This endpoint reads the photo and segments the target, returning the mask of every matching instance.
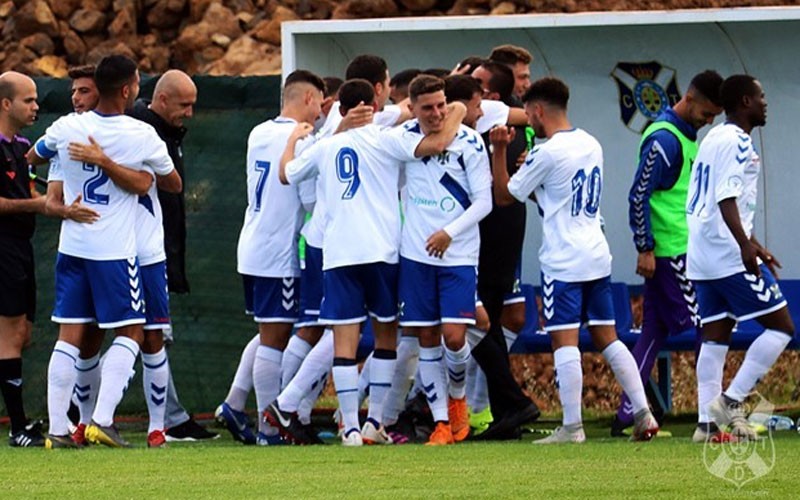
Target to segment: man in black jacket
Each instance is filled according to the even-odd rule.
[[[190,77],[180,70],[169,70],[160,77],[155,86],[152,102],[141,99],[137,100],[130,115],[153,126],[160,137],[166,143],[169,154],[185,186],[185,174],[183,158],[182,142],[187,130],[184,126],[184,120],[193,117],[193,108],[197,99],[197,89]],[[158,189],[158,196],[163,212],[164,237],[167,260],[167,274],[169,291],[173,293],[189,293],[189,288],[185,267],[186,229],[186,217],[184,192],[173,194]],[[209,432],[194,421],[180,404],[174,385],[173,378],[170,374],[165,422],[167,441],[192,441],[216,438],[217,434]]]

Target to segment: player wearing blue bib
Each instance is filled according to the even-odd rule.
[[[634,439],[649,440],[658,430],[658,425],[650,411],[634,359],[624,344],[617,339],[610,286],[611,254],[601,227],[599,210],[603,176],[603,158],[601,145],[585,131],[572,127],[567,116],[568,88],[561,80],[549,77],[534,82],[524,96],[525,111],[537,137],[547,138],[547,142],[532,149],[521,168],[509,179],[507,170],[505,144],[513,137],[507,128],[497,128],[492,131],[494,191],[496,202],[502,206],[516,200],[525,201],[533,192],[542,214],[543,240],[539,255],[541,266],[545,328],[551,336],[559,393],[563,409],[563,424],[552,436],[536,442],[543,444],[585,441],[581,415],[582,373],[578,337],[580,325],[587,322],[594,343],[609,363],[619,383],[630,397],[635,415]]]
[[[753,225],[757,204],[757,186],[760,169],[760,159],[750,134],[754,128],[766,125],[767,104],[761,84],[750,75],[734,75],[724,81],[720,90],[726,121],[711,130],[699,148],[690,183],[686,208],[689,236],[687,255],[687,276],[694,281],[697,290],[703,340],[697,362],[698,396],[698,426],[693,437],[697,443],[712,439],[717,433],[716,426],[729,425],[734,436],[742,440],[757,439],[747,422],[743,403],[758,382],[772,366],[794,335],[794,326],[786,302],[775,279],[778,260],[755,239]],[[726,390],[722,392],[723,367],[735,322],[755,318],[766,329],[747,350],[744,361]]]

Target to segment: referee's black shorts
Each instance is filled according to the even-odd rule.
[[[24,314],[29,321],[33,321],[36,310],[36,293],[34,255],[30,240],[0,236],[0,316],[9,317],[16,317]]]

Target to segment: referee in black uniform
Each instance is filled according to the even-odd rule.
[[[30,147],[30,141],[18,135],[22,128],[29,126],[35,121],[38,111],[36,86],[32,79],[20,73],[7,72],[0,75],[0,182],[0,386],[11,424],[9,444],[16,447],[32,447],[44,445],[40,422],[29,423],[24,411],[22,395],[22,350],[29,344],[36,305],[36,291],[34,271],[34,257],[31,242],[35,227],[35,213],[44,213],[45,198],[34,191],[25,154]]]

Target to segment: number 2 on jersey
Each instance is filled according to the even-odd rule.
[[[340,182],[347,184],[346,188],[342,195],[342,200],[348,200],[354,197],[360,185],[360,179],[358,169],[358,157],[355,151],[351,148],[345,147],[338,152],[336,158],[336,168],[337,176]]]
[[[270,168],[270,162],[262,161],[256,161],[255,165],[255,169],[259,174],[255,190],[255,204],[254,211],[258,213],[261,209],[262,197],[263,191]]]
[[[110,180],[104,171],[93,164],[89,164],[83,163],[83,170],[89,172],[97,172],[85,182],[83,188],[83,198],[85,202],[93,204],[108,205],[110,195],[96,192],[99,188]]]
[[[583,211],[588,217],[592,218],[596,216],[599,211],[602,187],[602,180],[600,166],[595,166],[591,171],[588,178],[584,170],[579,170],[574,176],[571,181],[572,191],[571,214],[574,217],[579,215]],[[586,199],[584,205],[584,191],[586,191]]]

